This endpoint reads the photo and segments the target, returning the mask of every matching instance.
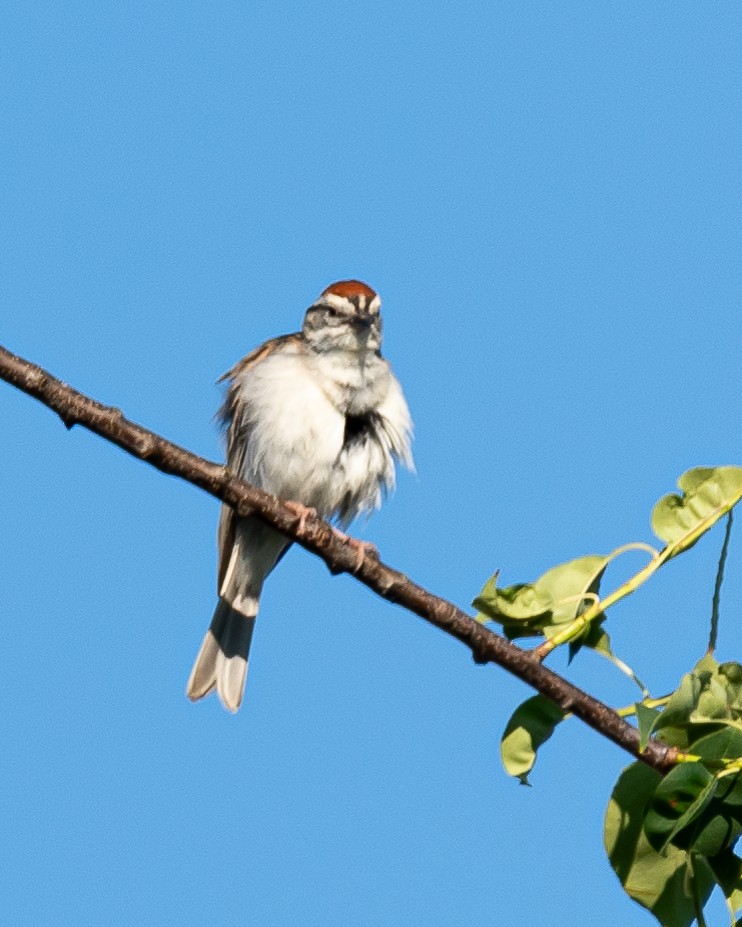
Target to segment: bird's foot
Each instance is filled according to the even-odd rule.
[[[367,556],[379,561],[379,551],[373,543],[354,538],[336,528],[333,528],[334,535],[345,544],[349,546],[355,551],[356,557],[356,562],[352,571],[354,574],[358,572]]]
[[[352,548],[356,556],[356,560],[352,572],[357,574],[367,556],[379,561],[379,553],[375,545],[369,542],[354,538],[334,527],[332,529],[334,536],[344,544]],[[285,506],[298,520],[296,527],[297,533],[303,533],[306,528],[307,519],[318,517],[318,512],[313,508],[294,501],[284,501]]]
[[[305,530],[307,519],[317,517],[318,514],[315,508],[308,507],[300,503],[292,501],[285,501],[285,507],[289,509],[298,519],[297,531],[301,533]]]

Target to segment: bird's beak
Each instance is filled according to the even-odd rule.
[[[352,321],[354,326],[362,330],[368,330],[372,325],[375,317],[373,314],[365,312],[359,312],[354,315]]]

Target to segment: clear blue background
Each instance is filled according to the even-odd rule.
[[[356,275],[377,287],[385,302],[387,352],[406,389],[416,422],[417,476],[402,476],[396,497],[358,533],[376,542],[386,560],[465,607],[497,567],[504,582],[527,581],[558,561],[649,537],[650,507],[689,466],[742,462],[739,390],[742,281],[742,14],[738,2],[373,2],[21,2],[0,15],[0,341],[140,422],[211,458],[220,458],[215,378],[262,339],[298,328],[305,307],[333,279]],[[602,813],[625,754],[575,721],[563,728],[540,757],[532,789],[520,788],[499,766],[499,733],[527,689],[497,668],[474,666],[465,648],[298,550],[289,555],[267,585],[243,711],[232,718],[214,701],[190,705],[183,688],[214,603],[216,502],[78,429],[69,434],[48,410],[0,383],[0,589],[2,694],[0,921],[20,925],[308,925],[651,924],[653,920],[624,896],[601,850]],[[705,648],[718,531],[611,615],[615,647],[660,694],[674,686]],[[732,540],[719,656],[739,659],[742,541]],[[633,701],[635,690],[596,656],[584,654],[571,676],[615,705]],[[634,554],[608,578],[611,584],[644,561]]]

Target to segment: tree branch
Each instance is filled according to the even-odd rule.
[[[468,646],[476,663],[495,663],[505,669],[652,768],[664,773],[674,763],[676,750],[652,740],[640,754],[638,731],[610,708],[538,662],[530,653],[483,626],[452,603],[433,594],[367,552],[359,563],[357,546],[339,536],[329,524],[312,513],[304,514],[235,476],[226,467],[207,460],[126,419],[118,408],[108,407],[71,388],[40,367],[13,354],[0,345],[0,378],[41,401],[58,414],[68,429],[79,424],[162,471],[192,483],[234,508],[241,515],[254,515],[323,560],[333,574],[348,573],[382,597],[407,609]]]

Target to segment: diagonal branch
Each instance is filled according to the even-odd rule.
[[[386,600],[400,605],[467,645],[477,663],[496,663],[636,757],[662,773],[675,761],[675,750],[652,740],[640,754],[638,732],[613,710],[538,662],[530,653],[488,629],[453,604],[433,594],[367,552],[359,564],[357,544],[339,536],[329,524],[307,510],[291,506],[234,476],[226,467],[207,460],[126,419],[120,410],[104,405],[71,388],[40,367],[13,354],[0,345],[0,378],[24,391],[55,411],[69,429],[78,423],[162,471],[192,483],[231,506],[241,515],[254,515],[323,560],[334,574],[349,573]]]

